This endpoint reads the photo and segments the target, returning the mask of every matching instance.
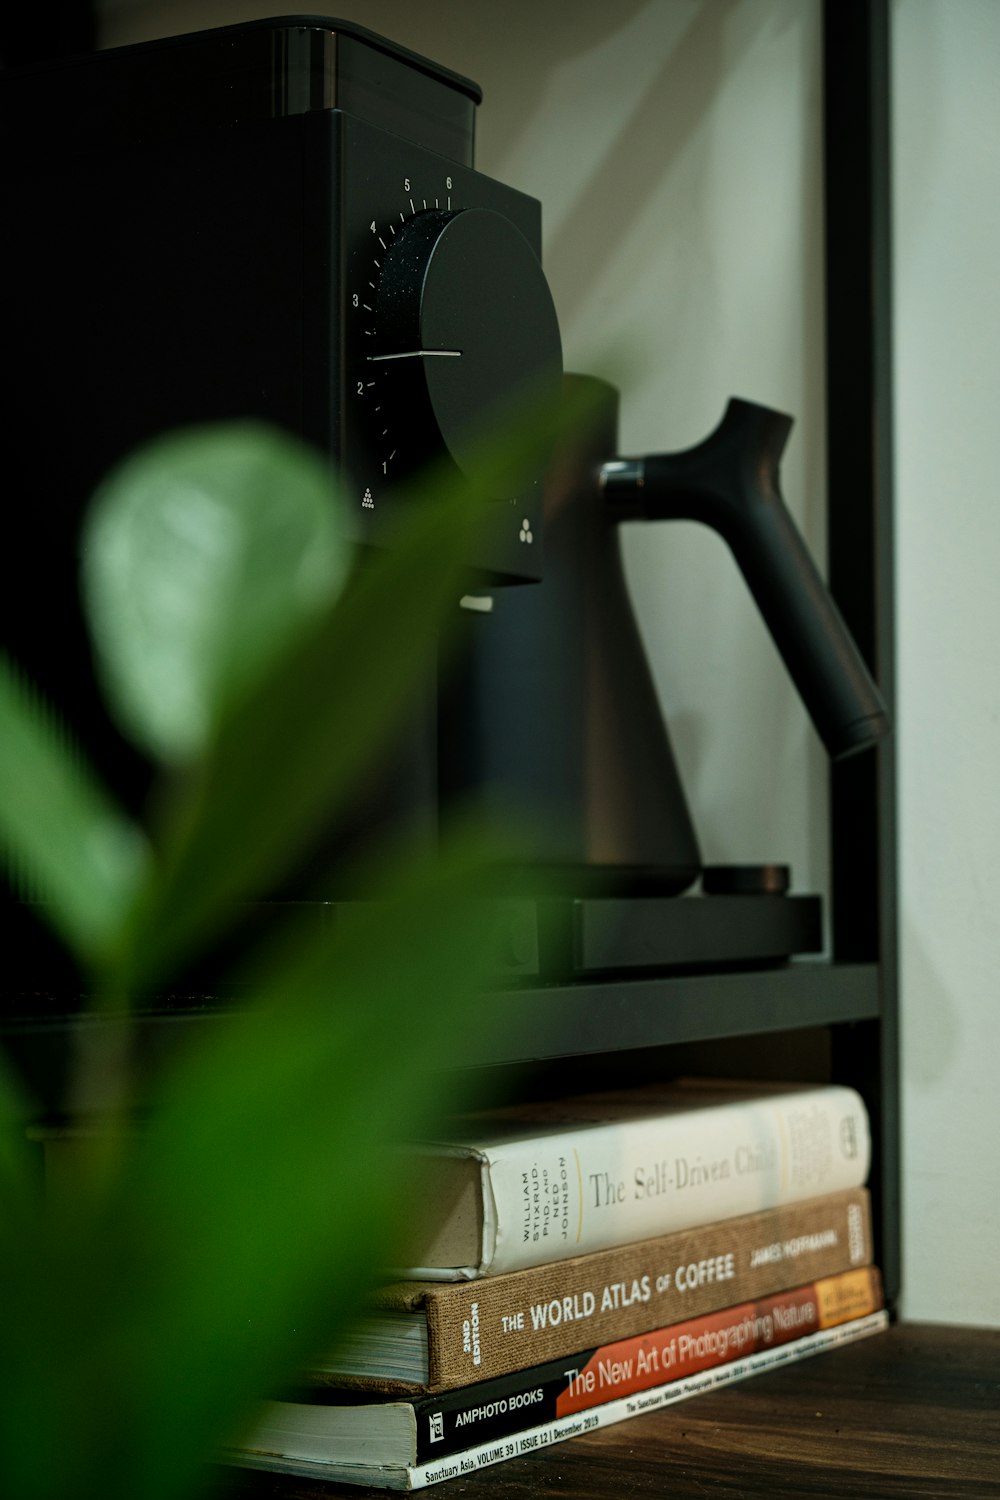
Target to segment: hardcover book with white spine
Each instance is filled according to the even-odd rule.
[[[859,1093],[842,1085],[738,1085],[694,1080],[498,1109],[457,1117],[437,1141],[415,1146],[418,1162],[401,1273],[415,1279],[469,1279],[551,1262],[861,1185],[867,1181],[871,1154],[870,1127]]]

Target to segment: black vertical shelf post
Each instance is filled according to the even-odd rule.
[[[828,528],[829,583],[840,609],[866,657],[895,720],[893,543],[892,317],[890,109],[891,58],[889,0],[823,0],[823,39]],[[879,966],[880,1020],[836,1030],[837,1071],[862,1087],[873,1114],[875,1145],[873,1179],[882,1266],[890,1299],[895,1301],[901,1282],[899,1230],[899,1104],[896,897],[896,747],[894,735],[873,751],[834,766],[831,775],[832,874],[831,879],[832,949],[834,962],[868,962]]]

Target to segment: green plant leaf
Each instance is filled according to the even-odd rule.
[[[387,1249],[408,1190],[391,1147],[449,1101],[465,1029],[487,1024],[477,993],[493,951],[491,909],[476,897],[479,873],[502,853],[470,834],[449,862],[415,870],[367,903],[329,939],[299,933],[260,958],[246,1012],[226,1016],[166,1068],[146,1133],[107,1140],[98,1169],[79,1179],[70,1212],[0,1239],[0,1298],[6,1357],[0,1363],[0,1434],[4,1487],[19,1499],[192,1500],[214,1445],[244,1419],[248,1404],[285,1379],[340,1325]],[[211,538],[262,508],[266,530],[277,488],[269,482],[243,512],[236,484],[217,515],[204,468],[178,512],[167,503],[176,475],[163,448],[152,498],[126,476],[114,502],[124,509],[107,533],[91,532],[88,583],[120,712],[144,744],[177,770],[162,801],[156,862],[142,860],[98,902],[100,920],[76,921],[99,956],[114,946],[126,907],[132,915],[104,978],[112,996],[126,993],[123,981],[164,977],[227,922],[236,903],[254,899],[287,871],[326,821],[345,807],[439,654],[442,626],[457,603],[473,536],[489,508],[446,482],[417,490],[398,535],[355,574],[333,608],[337,564],[308,599],[265,593],[258,616],[249,581],[272,560],[258,541],[216,573]],[[90,911],[89,866],[76,854],[66,904]],[[504,439],[492,447],[481,472],[505,472],[513,450]],[[146,634],[153,621],[175,627],[176,640],[162,648]],[[221,598],[192,599],[191,561],[207,595],[217,582]],[[177,559],[184,561],[180,604],[170,593]]]
[[[145,836],[115,806],[55,718],[4,657],[0,655],[0,843],[14,888],[27,898],[44,902],[51,923],[78,958],[92,966],[118,938],[122,922],[149,865]]]
[[[410,870],[377,904],[362,903],[331,939],[302,942],[294,934],[263,962],[258,997],[245,1012],[224,1019],[172,1067],[159,1090],[149,1130],[137,1137],[118,1183],[90,1219],[78,1217],[52,1242],[43,1284],[4,1288],[7,1367],[19,1372],[0,1405],[10,1492],[23,1500],[69,1495],[105,1500],[189,1500],[206,1480],[205,1461],[246,1421],[254,1403],[289,1380],[302,1362],[321,1351],[390,1256],[391,1234],[414,1187],[394,1146],[425,1128],[448,1101],[464,1036],[486,1022],[476,999],[497,948],[493,909],[484,896],[483,873],[500,850],[472,829],[435,868]],[[38,1348],[50,1340],[60,1353],[45,1377],[42,1405],[23,1389],[21,1370],[40,1375]]]
[[[338,512],[331,468],[306,446],[274,428],[248,423],[183,430],[159,439],[130,456],[99,488],[85,525],[83,586],[109,703],[127,733],[164,763],[186,763],[210,741],[225,711],[280,652],[304,622],[329,603],[346,574],[349,555]]]
[[[145,983],[185,956],[236,912],[238,903],[262,897],[345,808],[364,776],[376,767],[387,740],[422,687],[430,692],[448,614],[456,615],[466,560],[483,515],[457,489],[432,497],[422,494],[406,514],[391,545],[369,557],[336,603],[225,720],[202,765],[179,784],[162,835],[160,875],[137,916],[131,944],[133,979]]]

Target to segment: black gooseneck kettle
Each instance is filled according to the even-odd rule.
[[[593,416],[554,459],[544,498],[545,560],[541,583],[498,592],[466,617],[465,663],[442,709],[441,778],[445,798],[475,793],[533,829],[537,858],[563,890],[676,894],[691,886],[702,871],[698,842],[628,595],[618,530],[623,522],[685,518],[707,523],[727,540],[831,758],[848,755],[876,742],[889,729],[886,707],[784,504],[779,487],[779,463],[792,423],[786,415],[746,401],[732,400],[715,432],[690,450],[635,459],[617,459],[618,392],[611,386],[584,376],[566,376],[567,401],[584,401]]]

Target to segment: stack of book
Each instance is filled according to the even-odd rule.
[[[464,1116],[440,1142],[420,1146],[419,1204],[408,1248],[409,1274],[380,1288],[369,1311],[331,1357],[306,1373],[300,1398],[266,1403],[252,1437],[226,1454],[234,1463],[397,1489],[414,1489],[488,1466],[878,1331],[887,1321],[879,1273],[873,1262],[869,1197],[870,1129],[862,1099],[848,1087],[737,1086],[682,1082]]]

